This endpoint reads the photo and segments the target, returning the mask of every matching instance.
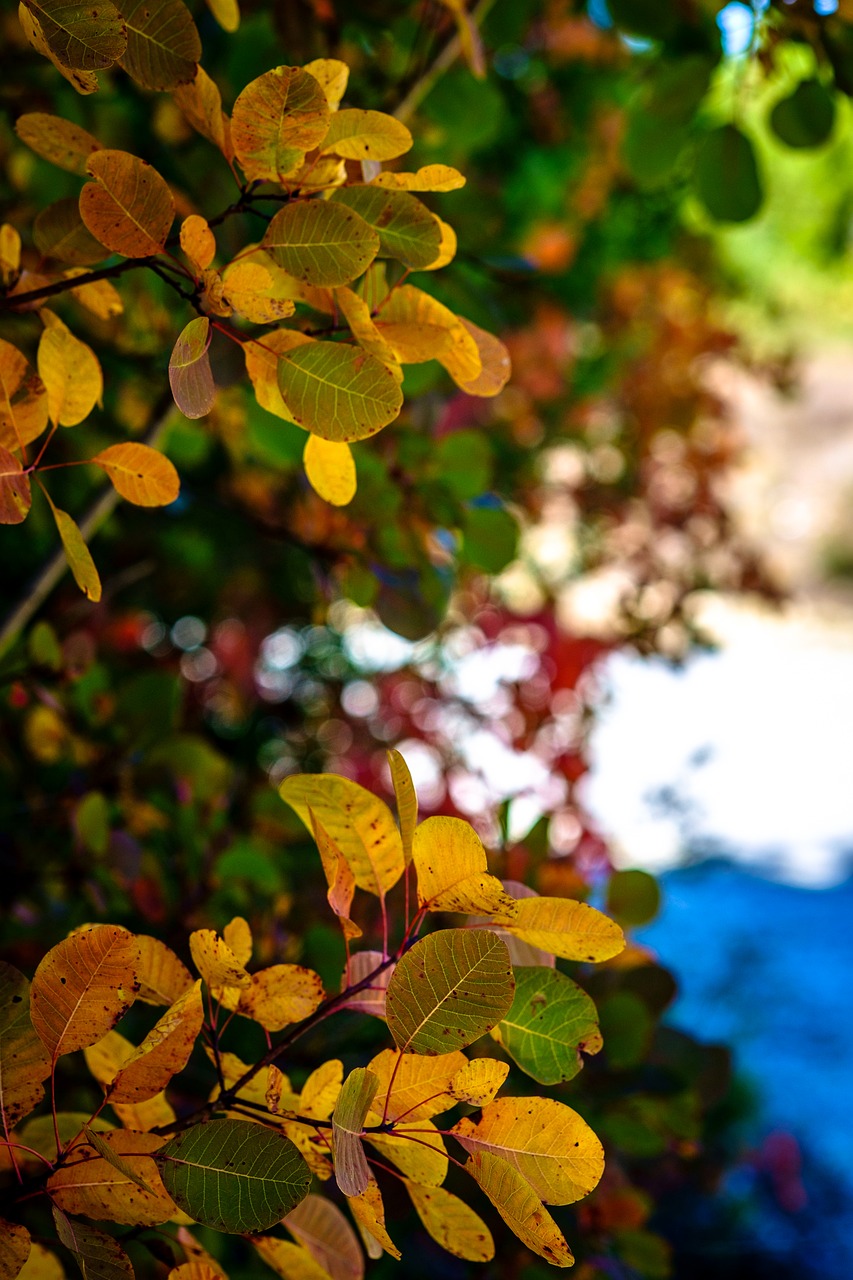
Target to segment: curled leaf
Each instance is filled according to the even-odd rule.
[[[216,390],[209,359],[210,323],[206,315],[190,321],[183,329],[174,346],[169,363],[169,380],[176,405],[186,417],[194,419],[204,416],[212,409],[216,395]]]
[[[89,71],[104,69],[112,65],[124,52],[127,42],[127,32],[122,16],[110,0],[99,0],[97,7],[84,3],[76,3],[71,0],[25,0],[26,6],[36,19],[49,49],[58,62],[67,68]]]
[[[359,1196],[365,1191],[370,1179],[370,1173],[360,1136],[363,1130],[366,1117],[379,1086],[379,1081],[373,1073],[363,1068],[355,1068],[344,1082],[332,1116],[332,1135],[336,1181],[342,1193],[348,1196]]]

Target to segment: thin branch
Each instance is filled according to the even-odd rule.
[[[421,103],[426,98],[442,75],[449,69],[459,56],[462,48],[460,36],[457,32],[442,49],[433,62],[415,83],[392,114],[404,123],[411,118]],[[493,6],[496,0],[480,0],[470,15],[473,21],[479,27]]]

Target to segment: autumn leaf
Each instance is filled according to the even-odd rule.
[[[348,1197],[348,1203],[362,1235],[369,1256],[374,1259],[380,1257],[383,1250],[398,1261],[402,1255],[388,1235],[385,1225],[385,1212],[381,1192],[375,1179],[371,1177],[366,1188],[360,1195]]]
[[[192,984],[192,978],[187,968],[175,953],[159,939],[146,935],[137,935],[139,954],[137,973],[140,985],[137,1000],[156,1005],[172,1005]]]
[[[130,153],[118,150],[100,150],[92,153],[87,160],[87,171],[95,181],[87,183],[80,192],[79,207],[83,221],[92,235],[109,249],[126,257],[141,257],[159,254],[164,246],[174,217],[175,207],[172,195],[166,183],[153,167]]]
[[[405,285],[396,288],[381,307],[376,319],[377,327],[403,363],[417,363],[436,358],[458,382],[470,383],[481,375],[483,367],[477,344],[456,315],[436,299],[413,286]]]
[[[472,1156],[466,1167],[509,1227],[528,1248],[555,1266],[566,1267],[573,1265],[574,1259],[562,1233],[529,1184],[516,1168],[486,1150]]]
[[[438,253],[441,240],[441,231],[437,219],[416,197],[405,191],[386,189],[369,185],[352,185],[335,192],[329,206],[341,205],[351,210],[378,235],[379,243],[378,254],[394,258],[413,269],[425,267],[434,261]]]
[[[59,1240],[73,1253],[84,1280],[134,1280],[134,1271],[129,1258],[114,1238],[97,1228],[89,1226],[69,1218],[58,1206],[53,1205],[53,1216]]]
[[[494,916],[494,923],[526,942],[542,950],[569,960],[600,962],[619,954],[625,947],[624,935],[620,927],[612,920],[587,904],[568,898],[551,898],[538,896],[517,900],[515,914],[503,917],[499,913]]]
[[[373,1058],[368,1066],[380,1083],[372,1107],[375,1112],[393,1121],[403,1117],[412,1122],[431,1118],[455,1105],[456,1095],[451,1090],[453,1080],[468,1064],[464,1055],[457,1049],[438,1056],[426,1056],[386,1048]]]
[[[47,206],[38,213],[33,224],[33,239],[41,255],[45,258],[82,267],[92,265],[103,260],[107,255],[107,250],[87,229],[82,219],[76,198],[66,197]]]
[[[3,223],[0,227],[0,285],[5,289],[12,285],[17,278],[20,270],[21,260],[21,238],[19,232],[10,223]]]
[[[210,323],[206,315],[191,320],[183,329],[174,346],[169,363],[169,380],[176,405],[186,417],[193,419],[205,416],[212,409],[216,395],[216,390],[209,359]]]
[[[77,585],[86,597],[93,602],[98,602],[101,597],[102,588],[98,572],[79,527],[68,513],[56,507],[46,490],[43,490],[58,530],[67,562]]]
[[[359,214],[330,201],[304,200],[287,204],[274,216],[264,235],[262,244],[278,264],[294,278],[316,286],[338,286],[346,284],[362,274],[374,259],[380,247],[380,236]]]
[[[238,961],[229,947],[213,930],[203,929],[191,933],[189,943],[193,962],[209,989],[231,986],[245,989],[251,986],[251,977]]]
[[[403,850],[407,865],[411,863],[414,832],[417,825],[418,809],[417,795],[407,763],[401,753],[395,749],[389,749],[387,755],[396,801]]]
[[[20,139],[40,156],[59,167],[80,176],[87,176],[86,164],[91,153],[102,148],[96,138],[78,125],[52,114],[41,112],[30,112],[20,115],[15,123],[15,131]]]
[[[206,219],[194,213],[183,220],[180,230],[180,240],[181,248],[197,271],[201,272],[212,263],[216,250],[216,241]]]
[[[243,349],[247,372],[260,407],[280,418],[293,423],[294,418],[284,402],[278,383],[278,361],[280,356],[293,348],[311,343],[315,340],[295,330],[280,328],[264,335],[262,340],[245,342]]]
[[[460,323],[476,343],[482,366],[481,373],[469,381],[459,381],[460,388],[468,394],[484,397],[491,397],[500,393],[511,376],[511,361],[508,349],[498,338],[475,325],[463,317],[459,317]]]
[[[57,316],[45,309],[41,314],[46,326],[40,338],[38,350],[38,372],[47,392],[49,417],[57,425],[72,426],[82,422],[96,405],[101,403],[103,392],[103,375],[97,358],[89,346],[75,337]]]
[[[23,1225],[0,1218],[0,1280],[15,1280],[29,1257],[31,1248],[31,1241],[29,1233]]]
[[[328,886],[327,900],[340,922],[345,937],[351,939],[361,936],[362,930],[349,918],[356,885],[355,876],[346,858],[322,826],[314,813],[309,809],[309,815]]]
[[[377,972],[384,964],[385,958],[381,951],[364,950],[351,955],[347,972],[342,977],[342,987],[354,986],[370,977],[369,984],[347,997],[343,1007],[384,1019],[386,1015],[385,1002],[387,987],[393,972],[394,965],[386,965]]]
[[[486,852],[478,836],[469,823],[454,817],[434,816],[419,825],[413,833],[412,856],[417,873],[419,905],[428,910],[477,914],[503,913],[510,917],[516,909],[516,903],[504,890],[500,880],[488,873]]]
[[[350,288],[342,286],[335,289],[334,297],[356,341],[367,351],[389,367],[398,381],[402,381],[402,374],[394,351],[386,341],[374,322],[367,302]]]
[[[163,1186],[152,1156],[164,1143],[159,1135],[136,1133],[121,1129],[100,1135],[100,1142],[112,1149],[134,1177],[106,1159],[84,1140],[72,1146],[73,1157],[50,1176],[46,1185],[53,1204],[65,1212],[132,1225],[155,1226],[169,1220],[175,1214],[175,1205]]]
[[[252,1241],[254,1248],[263,1260],[284,1280],[328,1280],[328,1273],[313,1257],[311,1253],[301,1245],[271,1237],[266,1237]]]
[[[107,447],[91,459],[92,463],[100,467],[108,476],[117,492],[124,498],[135,505],[149,507],[167,505],[177,498],[180,487],[178,474],[170,460],[157,450],[138,442],[124,442]]]
[[[459,171],[450,166],[436,163],[421,167],[415,173],[383,171],[372,180],[370,185],[391,189],[421,192],[448,192],[465,186],[466,178]]]
[[[70,288],[71,295],[92,314],[103,320],[109,320],[123,313],[123,301],[110,280],[102,279],[95,281],[89,281]],[[66,278],[71,279],[78,274],[82,274],[82,268],[66,272]]]
[[[405,1184],[420,1219],[427,1231],[442,1247],[455,1256],[471,1261],[484,1262],[491,1260],[495,1255],[494,1243],[489,1229],[479,1216],[459,1198],[442,1187],[423,1187],[407,1179]]]
[[[65,1273],[57,1256],[37,1242],[33,1241],[29,1256],[22,1270],[19,1274],[20,1280],[64,1280]]]
[[[231,138],[230,120],[222,110],[220,90],[199,64],[192,80],[186,83],[177,85],[172,92],[173,99],[193,128],[220,150],[227,159],[232,159],[234,154]]]
[[[390,1161],[403,1175],[424,1186],[440,1186],[446,1178],[449,1164],[444,1140],[431,1121],[422,1119],[415,1122],[403,1121],[396,1123],[393,1133],[366,1132],[366,1139],[380,1154],[385,1162]]]
[[[71,68],[64,64],[51,48],[44,31],[36,15],[27,8],[25,2],[21,0],[18,10],[19,21],[29,44],[39,53],[50,60],[63,77],[82,95],[87,95],[98,91],[98,79],[94,71]]]
[[[0,961],[0,1137],[7,1138],[16,1124],[40,1103],[45,1094],[41,1082],[50,1074],[50,1060],[30,1021],[30,984],[24,975],[7,963]]]
[[[240,15],[238,0],[207,0],[208,7],[219,25],[226,31],[234,33],[239,27]]]
[[[340,1060],[332,1059],[324,1063],[313,1071],[306,1080],[299,1099],[299,1111],[301,1115],[321,1120],[328,1120],[334,1110],[343,1082],[343,1065]]]
[[[379,1081],[373,1073],[363,1068],[355,1068],[347,1077],[340,1092],[332,1117],[332,1141],[336,1181],[342,1193],[348,1196],[357,1196],[363,1193],[370,1179],[370,1173],[360,1136],[364,1127],[365,1120],[379,1086]]]
[[[298,965],[282,964],[271,966],[252,975],[250,985],[241,991],[237,1012],[258,1022],[269,1031],[279,1030],[286,1026],[303,1020],[316,1010],[324,998],[323,984],[315,972]]]
[[[481,1108],[493,1101],[497,1092],[505,1081],[509,1072],[509,1064],[494,1059],[479,1057],[468,1062],[455,1073],[449,1084],[449,1091],[453,1098]]]
[[[303,460],[306,476],[315,492],[326,501],[335,506],[345,506],[351,502],[356,492],[356,469],[351,449],[347,443],[327,440],[310,433],[304,449]]]
[[[193,79],[201,52],[201,43],[192,15],[182,0],[123,0],[123,12],[127,26],[127,48],[119,62],[128,74],[146,89],[165,91]]]
[[[25,520],[31,508],[32,498],[29,476],[24,473],[22,463],[4,447],[0,446],[0,524],[19,524]]]
[[[362,1280],[364,1273],[364,1257],[355,1232],[338,1206],[322,1196],[310,1194],[282,1221],[284,1226],[333,1280]]]
[[[0,339],[0,445],[8,450],[22,449],[40,435],[47,425],[48,417],[48,404],[46,391],[41,381],[31,369],[24,355],[10,343]]]
[[[121,15],[110,0],[100,0],[96,9],[85,3],[75,3],[71,0],[24,0],[26,6],[36,18],[51,53],[65,67],[93,72],[110,66],[123,54],[127,41],[126,27]]]
[[[329,106],[322,88],[311,74],[299,68],[282,66],[273,69],[249,83],[241,92],[234,103],[231,125],[234,150],[247,179],[280,182],[301,164],[304,153],[317,146],[326,134],[329,117]]]
[[[190,989],[183,993],[161,1017],[139,1046],[122,1065],[108,1091],[111,1102],[135,1104],[150,1099],[162,1091],[174,1075],[185,1067],[202,1027],[204,1015],[200,979]]]
[[[395,158],[410,150],[413,144],[412,136],[407,127],[394,117],[375,110],[346,109],[337,111],[331,118],[328,131],[322,141],[321,154],[333,153],[345,159],[383,161]]]
[[[304,64],[303,70],[312,75],[322,88],[331,111],[337,110],[346,91],[349,75],[349,67],[345,62],[332,58],[320,58]]]
[[[317,341],[308,345],[285,352],[278,361],[278,382],[282,397],[297,424],[329,441],[348,442],[369,437],[396,418],[402,406],[403,398],[399,383],[387,366],[361,350],[343,343]]]
[[[110,1030],[135,1000],[139,985],[136,973],[139,951],[136,937],[125,929],[114,925],[96,925],[78,931],[48,951],[36,970],[31,987],[31,1015],[34,1028],[54,1061],[60,1056],[94,1044]]]
[[[253,949],[253,940],[250,926],[244,917],[236,916],[224,927],[222,936],[224,941],[229,948],[239,964],[245,965],[251,960]]]

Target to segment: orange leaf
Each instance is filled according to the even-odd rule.
[[[87,163],[87,171],[96,181],[86,184],[80,194],[80,212],[85,225],[98,240],[112,251],[127,257],[144,257],[159,253],[165,244],[175,213],[174,199],[165,181],[153,167],[130,153],[118,150],[103,150],[92,153]]]
[[[98,925],[78,931],[50,950],[38,966],[31,987],[31,1015],[33,1026],[54,1061],[62,1055],[94,1044],[109,1032],[135,1000],[138,988],[136,970],[139,948],[135,936],[121,926]]]
[[[91,460],[106,472],[117,492],[128,501],[136,505],[149,507],[167,505],[174,501],[178,496],[180,484],[177,472],[169,459],[155,449],[138,442],[127,442],[113,445],[100,452]]]
[[[59,167],[82,176],[86,176],[86,163],[92,152],[101,149],[101,144],[89,133],[77,125],[60,117],[41,112],[23,113],[15,122],[15,130],[21,140],[40,156]]]
[[[269,71],[248,84],[237,97],[232,114],[232,139],[236,155],[248,179],[280,181],[300,165],[304,154],[319,144],[327,132],[330,113],[328,103],[322,88],[311,74],[299,68],[282,66]]]

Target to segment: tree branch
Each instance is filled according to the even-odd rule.
[[[462,48],[460,34],[457,32],[439,53],[433,62],[414,84],[393,113],[396,118],[405,123],[411,118],[423,100],[431,91],[437,81],[452,65],[460,55]],[[480,0],[470,15],[477,27],[481,24],[494,4],[496,0]]]

